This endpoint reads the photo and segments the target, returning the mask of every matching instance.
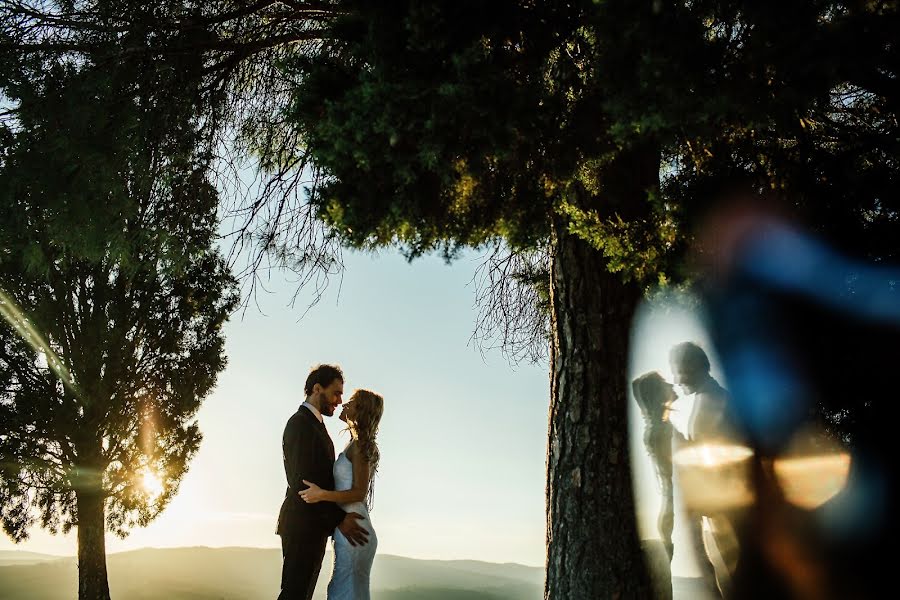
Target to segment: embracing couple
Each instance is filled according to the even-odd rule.
[[[674,384],[667,381],[656,371],[645,373],[632,382],[633,393],[645,421],[643,441],[654,463],[662,498],[657,524],[660,536],[670,561],[674,552],[673,538],[674,518],[673,445],[735,443],[736,435],[730,413],[730,394],[710,375],[711,365],[706,352],[694,342],[683,342],[672,347],[669,354],[671,370],[674,376]],[[736,548],[731,541],[734,537],[724,534],[732,529],[725,514],[688,514],[685,524],[697,558],[703,581],[712,595],[727,598],[730,592],[730,580],[737,561]],[[691,399],[692,408],[686,432],[677,431],[669,419],[669,413],[678,398],[675,389],[678,385]]]
[[[378,468],[379,454],[376,437],[383,410],[383,398],[369,390],[356,390],[343,408],[338,418],[345,422],[351,435],[351,441],[335,460],[334,448],[324,424],[324,417],[331,417],[342,402],[344,379],[340,368],[330,365],[320,365],[311,371],[304,386],[305,400],[287,423],[283,436],[283,459],[288,488],[278,518],[277,533],[282,539],[283,563],[280,600],[308,600],[312,598],[328,539],[333,538],[334,568],[327,592],[328,600],[366,600],[370,599],[369,580],[377,545],[377,538],[369,520],[374,476]]]

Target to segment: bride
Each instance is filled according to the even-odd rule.
[[[643,441],[655,467],[658,483],[662,498],[657,523],[658,530],[670,562],[673,558],[674,548],[672,537],[674,526],[674,507],[672,447],[673,436],[680,436],[669,420],[669,413],[672,403],[677,399],[673,385],[666,380],[656,371],[644,374],[633,381],[632,386],[634,395],[645,422]]]
[[[383,397],[368,390],[357,390],[345,405],[339,418],[346,423],[352,439],[336,460],[333,469],[336,490],[323,490],[312,482],[303,481],[310,487],[299,494],[306,503],[326,501],[337,503],[344,511],[359,513],[363,518],[358,522],[370,532],[368,543],[359,547],[352,543],[337,528],[333,534],[334,565],[332,577],[327,589],[327,600],[370,600],[370,574],[377,546],[377,538],[369,520],[369,510],[372,506],[374,479],[379,464],[379,451],[376,440],[379,423],[383,412]]]

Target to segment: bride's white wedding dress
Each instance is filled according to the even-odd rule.
[[[377,538],[364,502],[338,504],[346,512],[355,512],[365,517],[356,521],[369,532],[368,541],[365,545],[353,547],[339,530],[335,529],[333,538],[334,566],[331,580],[327,589],[327,600],[370,600],[370,574],[377,547]],[[336,491],[343,491],[353,488],[353,465],[342,451],[334,463],[333,471]]]

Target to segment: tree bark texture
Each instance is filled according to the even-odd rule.
[[[82,490],[77,493],[78,533],[78,600],[110,600],[107,571],[105,544],[105,523],[104,498],[102,494],[92,490]]]
[[[551,268],[552,330],[551,367],[551,397],[547,470],[548,550],[545,596],[548,600],[651,598],[652,594],[644,564],[636,526],[628,447],[627,388],[628,345],[632,316],[640,291],[607,271],[604,256],[585,242],[565,232],[557,231],[555,254]]]
[[[654,594],[637,530],[628,441],[628,383],[629,341],[634,311],[642,293],[639,284],[625,281],[620,273],[610,273],[603,253],[569,231],[564,218],[554,220],[553,255],[551,270],[551,395],[547,468],[547,576],[544,595],[547,600],[654,598]],[[624,155],[607,171],[604,205],[629,220],[638,219],[647,206],[648,192],[659,186],[659,151],[650,143]]]

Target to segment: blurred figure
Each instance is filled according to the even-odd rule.
[[[672,446],[674,428],[669,421],[669,407],[677,398],[673,385],[666,380],[656,371],[643,374],[632,382],[633,393],[644,419],[644,431],[643,442],[653,462],[662,500],[657,521],[657,528],[669,560],[671,563],[674,548],[672,538],[674,523],[673,471],[672,454]]]
[[[670,365],[675,378],[676,385],[680,385],[686,393],[693,394],[693,405],[688,424],[687,441],[696,445],[704,444],[725,443],[733,440],[734,435],[726,425],[729,396],[727,391],[710,375],[710,359],[701,347],[691,342],[684,342],[674,346],[670,351]],[[724,598],[730,597],[731,577],[737,558],[733,532],[726,514],[710,511],[700,512],[688,511],[687,525],[701,575],[709,591]]]
[[[694,401],[688,424],[688,440],[696,442],[701,441],[710,441],[728,437],[724,428],[726,406],[728,401],[728,393],[710,374],[710,362],[704,350],[692,342],[684,342],[674,346],[670,351],[670,364],[675,380],[675,385],[681,386],[685,393],[694,395]]]
[[[883,563],[894,560],[897,498],[895,482],[896,371],[900,361],[900,270],[849,259],[784,221],[750,208],[732,211],[713,220],[703,244],[706,261],[702,286],[708,326],[732,394],[728,407],[738,433],[752,451],[749,479],[755,500],[734,524],[742,554],[733,577],[734,598],[876,598],[894,595],[893,567]],[[821,503],[799,502],[784,492],[802,480],[816,481],[826,475],[823,465],[835,464],[817,457],[816,437],[843,444],[850,457],[847,483]],[[777,469],[787,462],[802,468]]]

